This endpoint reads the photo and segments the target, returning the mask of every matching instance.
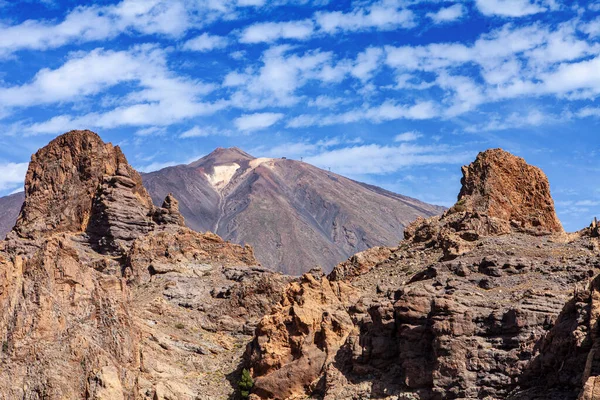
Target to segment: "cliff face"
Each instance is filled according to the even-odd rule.
[[[246,351],[255,376],[254,398],[280,399],[307,396],[328,399],[384,398],[429,399],[487,398],[502,399],[597,399],[594,389],[596,370],[596,284],[585,290],[592,277],[600,272],[600,246],[593,226],[576,234],[566,235],[555,216],[547,179],[540,170],[503,151],[493,150],[479,154],[475,163],[463,168],[463,186],[457,204],[441,216],[417,220],[405,230],[406,239],[397,248],[375,248],[358,254],[336,267],[328,277],[314,273],[289,286],[280,306],[260,322],[255,338]]]
[[[153,206],[137,172],[130,167],[118,147],[103,143],[97,134],[87,131],[72,131],[58,138],[34,155],[27,175],[25,201],[15,229],[0,246],[0,337],[2,344],[0,359],[0,397],[35,399],[187,399],[226,397],[236,391],[227,379],[235,379],[245,343],[260,317],[280,300],[283,287],[289,280],[258,267],[251,248],[228,244],[214,234],[200,234],[185,227],[175,199],[168,195],[161,208]]]
[[[562,226],[555,213],[554,203],[550,193],[550,188],[548,180],[544,173],[538,168],[527,164],[524,159],[512,155],[500,149],[493,149],[480,153],[474,162],[462,168],[463,177],[461,180],[462,186],[455,209],[465,209],[474,212],[486,214],[490,217],[510,222],[518,229],[546,232],[563,232]]]

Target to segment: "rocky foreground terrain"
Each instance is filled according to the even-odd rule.
[[[457,203],[441,217],[417,220],[405,230],[406,239],[396,248],[375,248],[358,254],[336,267],[329,277],[315,271],[288,285],[282,302],[270,314],[261,320],[246,355],[255,377],[254,398],[405,399],[600,399],[598,336],[597,320],[600,313],[600,278],[594,278],[600,271],[600,246],[596,224],[577,233],[565,234],[556,216],[547,179],[540,170],[501,150],[490,150],[480,154],[470,166],[463,168],[462,189]]]
[[[354,255],[327,275],[317,268],[297,279],[259,267],[251,248],[231,244],[212,233],[200,234],[185,227],[177,199],[167,194],[160,208],[153,205],[138,173],[131,168],[118,147],[103,143],[95,133],[75,130],[59,137],[33,156],[26,180],[25,201],[15,227],[0,246],[0,399],[234,399],[240,396],[237,386],[243,368],[248,368],[254,378],[251,399],[600,399],[600,358],[597,321],[600,314],[600,229],[596,223],[578,233],[565,233],[556,217],[548,181],[540,170],[501,150],[487,150],[463,171],[462,189],[457,203],[440,217],[419,218],[405,229],[405,239],[396,247],[376,247]]]

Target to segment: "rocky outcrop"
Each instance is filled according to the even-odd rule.
[[[265,398],[287,399],[317,390],[322,385],[321,378],[328,364],[334,361],[336,354],[354,327],[344,305],[352,301],[355,293],[351,287],[343,282],[330,282],[321,271],[317,269],[302,276],[299,281],[291,283],[286,290],[280,306],[270,315],[262,319],[256,330],[256,339],[248,346],[247,355],[256,377],[254,391],[257,396]]]
[[[178,200],[174,197],[172,193],[169,193],[165,198],[163,202],[162,207],[155,210],[153,218],[156,223],[161,224],[171,224],[185,226],[185,220],[181,213],[180,213]]]
[[[340,303],[319,301],[326,297],[320,291],[299,290],[259,324],[250,358],[257,384],[254,395],[267,399],[292,398],[304,395],[327,399],[381,398],[390,399],[576,399],[580,392],[589,397],[595,381],[595,329],[594,294],[584,294],[588,283],[600,270],[599,240],[587,231],[566,236],[556,219],[545,176],[519,159],[497,149],[479,155],[475,163],[463,169],[465,176],[458,203],[441,217],[417,220],[405,230],[406,239],[397,248],[374,249],[358,254],[335,268],[329,277],[336,284],[346,283],[352,296]],[[301,314],[310,303],[311,321],[327,321],[335,311],[336,321],[351,321],[352,325],[336,323],[342,334],[321,358],[307,356],[304,351],[290,351],[308,338],[319,337],[323,325],[308,323],[297,329],[295,309]],[[528,201],[543,208],[539,210],[527,207]],[[290,328],[301,333],[300,337],[289,334]],[[296,375],[301,383],[289,382]]]
[[[436,246],[443,249],[445,259],[452,259],[470,251],[478,240],[483,237],[520,232],[533,235],[545,235],[564,232],[556,215],[547,177],[539,168],[529,165],[522,159],[500,149],[493,149],[480,153],[474,162],[467,166],[462,167],[463,178],[461,180],[462,186],[457,203],[438,218],[434,217],[428,219],[418,218],[405,229],[404,234],[405,239],[417,243],[426,243],[428,247]]]
[[[458,201],[452,211],[467,211],[486,215],[490,217],[511,222],[514,226],[523,230],[529,230],[547,232],[563,232],[562,226],[556,215],[547,177],[539,168],[527,164],[524,159],[515,156],[501,149],[492,149],[479,154],[474,162],[462,168],[462,187],[458,197]]]
[[[129,178],[126,184],[140,207],[149,211],[152,207],[152,201],[143,187],[141,177],[127,162],[120,148],[104,143],[97,134],[89,131],[72,131],[55,139],[33,156],[26,176],[25,189],[26,198],[16,224],[14,231],[19,237],[32,238],[62,232],[82,232],[86,230],[91,219],[92,204],[100,186],[111,184],[104,181],[106,177],[117,176]]]
[[[87,131],[72,131],[58,138],[34,155],[27,175],[25,201],[15,229],[0,246],[0,398],[47,399],[146,399],[150,400],[216,398],[232,397],[245,345],[260,318],[281,301],[283,289],[291,279],[268,271],[258,265],[251,248],[230,244],[214,234],[201,234],[185,227],[175,199],[168,195],[161,209],[153,206],[137,172],[130,167],[118,147],[103,143],[97,134]]]

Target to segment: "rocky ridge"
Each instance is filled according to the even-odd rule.
[[[235,394],[235,385],[230,382],[237,379],[243,349],[259,319],[281,300],[281,293],[289,278],[268,271],[258,265],[251,248],[230,244],[213,234],[200,234],[185,227],[175,199],[168,195],[162,208],[153,206],[137,172],[130,167],[119,148],[105,143],[91,131],[73,131],[59,137],[34,155],[27,175],[25,201],[15,228],[0,246],[0,337],[1,341],[0,398],[47,399],[169,399],[226,398]]]
[[[229,244],[213,233],[198,233],[185,227],[177,199],[168,194],[160,207],[152,205],[136,171],[131,168],[120,151],[89,131],[70,131],[36,153],[27,176],[25,200],[17,225],[0,247],[0,383],[0,398],[51,399],[234,399],[241,368],[248,367],[254,376],[253,399],[516,399],[599,399],[598,338],[600,246],[597,221],[578,233],[566,234],[556,219],[547,179],[539,170],[500,149],[481,153],[475,162],[463,169],[463,187],[456,205],[440,216],[417,220],[406,229],[405,240],[396,247],[375,247],[355,255],[326,275],[317,268],[297,279],[271,272],[258,265],[251,247]]]
[[[522,159],[497,149],[481,153],[471,165],[463,168],[463,186],[456,205],[441,216],[417,220],[405,230],[406,239],[396,248],[377,248],[358,254],[335,268],[329,276],[312,272],[289,286],[280,305],[259,323],[254,340],[248,347],[246,356],[255,376],[254,398],[274,399],[297,398],[346,399],[378,398],[385,399],[596,399],[596,320],[598,284],[589,281],[600,272],[600,244],[596,236],[597,224],[574,234],[565,234],[556,217],[547,179],[539,169],[527,165]]]

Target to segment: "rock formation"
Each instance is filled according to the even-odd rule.
[[[548,180],[544,173],[538,168],[527,164],[524,159],[512,155],[500,149],[493,149],[480,153],[474,162],[462,168],[462,188],[453,211],[466,210],[502,220],[509,221],[515,226],[523,230],[539,230],[545,232],[563,232],[562,226],[555,213],[554,203],[550,193],[550,188]]]
[[[406,239],[397,248],[377,248],[358,254],[335,268],[328,278],[313,281],[310,275],[290,285],[282,304],[262,320],[246,355],[256,380],[255,397],[267,399],[301,398],[305,396],[327,399],[381,398],[390,399],[559,399],[594,398],[596,371],[594,298],[597,284],[589,291],[584,291],[592,277],[600,272],[599,244],[591,229],[575,234],[565,234],[556,218],[546,176],[536,168],[501,150],[492,150],[480,154],[474,163],[463,169],[463,186],[457,204],[440,217],[417,220],[405,230]],[[352,293],[342,301],[314,287],[340,288],[333,293]],[[322,337],[334,338],[324,344]]]
[[[47,399],[186,399],[227,397],[235,393],[234,385],[245,344],[260,318],[280,301],[283,288],[291,279],[267,271],[258,265],[251,248],[231,244],[212,234],[200,234],[185,227],[173,196],[165,198],[163,209],[154,207],[137,172],[130,167],[119,148],[102,142],[98,135],[88,131],[73,131],[57,138],[34,155],[27,175],[25,199],[17,224],[7,240],[0,245],[0,363],[0,398]]]
[[[253,399],[503,399],[600,400],[600,367],[598,324],[600,305],[600,241],[597,222],[575,234],[564,234],[554,213],[545,175],[518,158],[498,150],[482,153],[464,172],[463,187],[457,204],[441,216],[417,220],[406,229],[406,239],[395,248],[377,247],[361,252],[336,267],[327,277],[319,268],[293,279],[258,266],[252,247],[231,244],[212,233],[201,234],[185,227],[177,200],[169,194],[159,208],[152,205],[139,177],[119,150],[88,131],[74,131],[61,136],[34,156],[26,181],[26,198],[16,227],[0,247],[0,398],[12,399],[177,400],[236,398],[236,383],[244,366],[254,375]],[[213,177],[216,183],[232,172],[225,168]]]

